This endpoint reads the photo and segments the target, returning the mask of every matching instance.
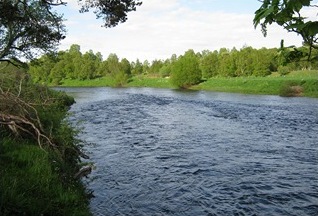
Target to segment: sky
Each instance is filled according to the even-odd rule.
[[[171,57],[172,54],[181,55],[187,50],[192,49],[196,52],[207,50],[213,51],[222,48],[232,49],[233,47],[240,49],[245,46],[251,46],[255,48],[268,47],[266,48],[279,47],[282,38],[285,42],[285,46],[292,45],[301,46],[301,37],[294,33],[288,33],[278,25],[273,25],[268,28],[268,33],[267,37],[263,37],[260,27],[255,29],[253,23],[254,12],[260,7],[261,3],[257,0],[143,0],[143,4],[136,11],[128,13],[128,20],[114,28],[106,28],[102,27],[102,20],[97,20],[93,12],[81,14],[78,11],[80,7],[76,4],[77,0],[67,0],[68,6],[59,6],[56,10],[64,15],[67,32],[66,37],[61,43],[59,50],[67,50],[72,44],[76,44],[80,45],[82,54],[90,50],[101,53],[105,60],[109,54],[114,53],[121,59],[126,58],[130,61],[134,61],[138,59],[141,61],[147,60],[151,62],[156,59],[160,59],[164,60]]]

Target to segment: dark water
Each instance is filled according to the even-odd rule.
[[[284,98],[273,96],[249,96],[245,95],[204,92],[183,92],[170,90],[94,88],[90,89],[65,89],[75,96],[78,103],[71,108],[75,115],[70,119],[74,122],[81,121],[84,130],[81,138],[93,144],[86,147],[92,160],[97,166],[88,181],[88,187],[94,191],[95,198],[91,199],[91,208],[94,215],[318,215],[318,100],[306,98]]]

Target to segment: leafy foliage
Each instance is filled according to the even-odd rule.
[[[267,32],[267,26],[273,23],[276,23],[281,26],[285,29],[290,32],[294,32],[300,35],[303,39],[304,45],[308,46],[309,48],[308,56],[307,61],[311,61],[312,53],[312,49],[318,49],[318,36],[317,38],[318,30],[318,21],[312,21],[307,19],[302,13],[303,13],[302,9],[306,7],[317,7],[317,5],[314,5],[313,0],[291,0],[287,1],[283,0],[263,0],[260,8],[255,12],[254,23],[255,27],[261,25],[264,36],[266,36]]]
[[[218,55],[217,51],[213,52],[211,52],[207,50],[202,52],[202,57],[200,61],[200,70],[201,68],[203,78],[210,78],[218,74],[218,66],[219,62],[218,59]]]
[[[94,13],[95,13],[97,18],[102,18],[104,21],[104,26],[107,27],[113,27],[117,25],[122,22],[125,22],[127,19],[127,13],[133,11],[135,11],[137,6],[141,6],[142,2],[137,0],[90,0],[92,1],[79,0],[79,4],[80,3],[82,7],[80,11],[81,12],[87,12],[92,9],[94,9]]]
[[[0,3],[0,61],[8,61],[21,63],[20,58],[26,58],[31,59],[41,51],[46,51],[44,52],[55,50],[60,40],[64,38],[65,29],[62,22],[63,20],[61,16],[52,11],[52,7],[51,2],[47,1],[30,0],[26,1],[22,0],[2,0]]]
[[[56,85],[60,85],[66,79],[89,80],[106,76],[110,76],[114,79],[120,80],[119,85],[126,83],[131,75],[133,68],[135,71],[137,66],[133,67],[128,60],[124,58],[120,62],[117,55],[112,53],[108,57],[104,62],[102,56],[99,52],[95,53],[91,50],[83,54],[81,53],[79,45],[73,44],[70,49],[64,52],[60,52],[56,55],[44,55],[38,59],[35,60],[30,63],[29,71],[34,82]],[[141,66],[141,73],[142,71],[142,64]]]
[[[124,58],[120,60],[116,54],[112,53],[104,61],[100,53],[94,53],[90,51],[84,54],[81,53],[79,45],[72,45],[68,51],[60,52],[56,55],[45,55],[33,62],[29,66],[29,72],[36,83],[46,83],[52,85],[75,85],[77,80],[93,80],[89,83],[94,83],[98,82],[99,86],[104,83],[109,86],[126,86],[133,77],[145,76],[152,77],[173,77],[173,69],[177,66],[181,69],[181,62],[186,66],[185,62],[190,61],[189,65],[194,62],[198,62],[199,66],[198,71],[202,71],[202,79],[208,79],[219,76],[227,77],[266,76],[284,66],[290,70],[318,69],[318,61],[308,64],[306,60],[307,56],[302,54],[308,51],[308,47],[285,47],[269,49],[265,48],[257,49],[250,47],[244,47],[239,50],[234,48],[230,50],[223,48],[218,51],[213,51],[205,50],[200,53],[195,54],[191,54],[193,58],[178,57],[174,55],[165,60],[153,60],[150,64],[147,60],[142,63],[138,59],[134,62],[130,62]],[[187,79],[189,75],[183,73],[183,79]],[[313,54],[318,56],[318,50],[314,50]],[[106,84],[104,78],[108,80]]]
[[[0,0],[0,61],[8,61],[12,63],[17,63],[22,64],[22,61],[26,59],[32,59],[40,53],[46,53],[54,51],[61,40],[65,38],[65,28],[62,15],[58,14],[53,11],[53,7],[67,4],[63,0]],[[105,27],[113,27],[122,22],[127,21],[127,13],[136,10],[136,7],[141,5],[141,2],[136,0],[95,0],[89,1],[79,0],[79,4],[83,7],[80,12],[86,12],[93,8],[97,18],[103,18]]]
[[[187,88],[195,84],[198,84],[201,80],[202,76],[201,71],[199,65],[199,60],[193,50],[189,50],[175,62],[172,69],[172,73],[171,80],[173,84],[180,88]]]
[[[22,73],[16,73],[12,70],[10,74],[1,73],[0,80],[1,85],[0,90],[0,130],[9,132],[14,137],[32,140],[38,144],[42,149],[52,149],[57,152],[63,160],[70,161],[75,164],[79,159],[81,152],[79,144],[74,135],[76,135],[64,120],[67,115],[67,112],[70,106],[74,103],[74,99],[60,92],[56,92],[47,88],[48,87],[33,84],[26,74]]]

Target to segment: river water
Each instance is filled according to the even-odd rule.
[[[74,96],[77,102],[71,109],[72,114],[71,121],[80,124],[84,132],[79,137],[89,143],[85,148],[96,167],[87,181],[88,187],[94,191],[94,197],[91,201],[91,208],[94,215],[308,215],[318,215],[318,100],[307,98],[284,98],[276,96],[259,96],[198,91],[183,91],[143,88],[114,89],[110,88],[67,88],[63,90]]]

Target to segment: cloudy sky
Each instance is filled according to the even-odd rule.
[[[197,52],[205,50],[218,50],[223,47],[231,49],[235,46],[238,50],[244,46],[251,46],[256,48],[267,47],[279,47],[281,39],[285,39],[285,45],[301,45],[301,38],[294,33],[288,33],[280,27],[274,25],[269,28],[267,38],[263,37],[260,28],[254,29],[253,22],[254,13],[260,6],[260,2],[256,0],[143,0],[143,5],[134,12],[129,13],[127,22],[114,28],[108,29],[101,27],[103,20],[96,20],[94,13],[88,13],[82,14],[78,13],[79,7],[76,3],[76,0],[68,0],[68,6],[58,8],[59,12],[63,13],[66,20],[67,37],[61,44],[60,49],[65,50],[69,48],[71,44],[80,44],[82,53],[91,49],[95,52],[101,52],[105,60],[110,53],[115,53],[120,58],[126,58],[130,61],[141,60],[168,59],[173,54],[182,55],[187,49],[192,49]]]

